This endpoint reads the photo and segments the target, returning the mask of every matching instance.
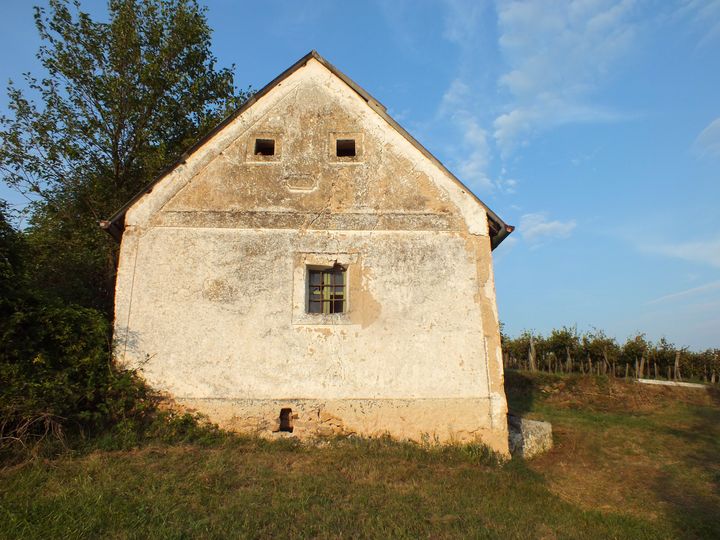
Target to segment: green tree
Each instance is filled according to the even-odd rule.
[[[0,199],[0,318],[4,319],[12,312],[14,304],[19,296],[19,291],[22,287],[24,280],[21,257],[24,242],[21,234],[16,231],[10,223],[9,212],[9,207],[6,201]]]
[[[644,333],[637,333],[636,335],[628,338],[622,348],[621,357],[624,363],[632,365],[640,362],[642,357],[646,357],[649,362],[651,358],[650,353],[651,345],[647,340]]]
[[[233,83],[233,68],[218,68],[211,50],[211,33],[204,9],[194,0],[108,0],[108,22],[93,20],[77,0],[50,0],[46,8],[35,8],[35,20],[42,42],[37,56],[46,73],[41,79],[25,73],[29,93],[10,82],[8,89],[10,116],[0,118],[0,173],[4,182],[34,199],[26,236],[29,253],[28,273],[37,290],[56,298],[109,312],[112,305],[117,245],[97,227],[98,221],[112,214],[180,155],[188,146],[248,97],[248,91],[237,91]]]
[[[620,355],[620,348],[615,338],[607,336],[603,330],[593,329],[593,331],[585,333],[582,337],[580,354],[596,363],[600,362],[605,364],[607,368],[616,363]]]
[[[546,347],[548,351],[553,353],[558,361],[562,362],[567,366],[568,357],[575,362],[580,343],[580,339],[578,335],[576,327],[568,327],[564,326],[560,330],[556,329],[552,330],[550,335],[545,341]]]

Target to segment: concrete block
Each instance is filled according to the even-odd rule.
[[[508,415],[509,443],[510,451],[513,456],[519,456],[527,459],[550,450],[553,446],[552,433],[552,427],[549,422],[539,421],[526,419],[515,415]]]

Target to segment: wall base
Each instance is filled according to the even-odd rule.
[[[502,421],[493,420],[490,398],[380,399],[348,399],[328,400],[306,399],[245,399],[175,398],[177,404],[204,414],[224,429],[267,437],[285,433],[281,429],[281,410],[290,408],[289,417],[293,437],[306,438],[351,434],[369,437],[388,435],[396,439],[435,443],[458,443],[481,442],[502,455],[509,456],[507,423],[503,414]]]

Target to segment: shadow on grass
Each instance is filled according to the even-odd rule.
[[[673,465],[666,468],[655,484],[655,491],[659,499],[665,503],[672,513],[670,517],[686,538],[720,538],[720,521],[718,521],[718,508],[720,508],[720,392],[716,389],[709,389],[712,406],[688,406],[689,419],[685,426],[667,428],[666,432],[676,438],[680,444],[676,446],[677,459]]]
[[[508,405],[509,412],[514,415],[521,416],[531,411],[536,400],[538,390],[535,382],[532,377],[520,371],[508,369],[505,372],[505,389]]]

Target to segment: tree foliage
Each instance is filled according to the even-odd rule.
[[[528,357],[529,345],[532,338],[535,347],[539,369],[555,371],[592,371],[592,366],[604,366],[601,373],[612,373],[614,367],[617,375],[624,375],[626,365],[629,372],[635,375],[637,370],[648,376],[666,377],[670,367],[673,377],[676,357],[679,361],[680,376],[684,379],[720,382],[720,349],[708,349],[696,352],[675,346],[663,337],[654,343],[650,341],[641,333],[631,336],[622,344],[598,328],[580,334],[575,327],[564,327],[558,330],[554,328],[548,336],[526,331],[514,338],[504,335],[502,345],[508,367],[530,368]],[[568,353],[571,361],[567,363]]]
[[[218,68],[210,47],[211,32],[203,10],[195,0],[109,0],[107,21],[93,20],[77,0],[48,0],[47,7],[35,9],[35,22],[43,43],[37,56],[45,72],[43,77],[24,74],[26,90],[9,83],[9,116],[0,118],[0,176],[4,182],[32,198],[29,226],[21,232],[13,228],[5,202],[0,203],[0,439],[0,453],[44,439],[60,440],[63,433],[92,431],[102,427],[132,435],[151,418],[159,418],[151,393],[132,373],[120,370],[111,363],[109,315],[112,307],[117,243],[98,227],[98,221],[111,215],[179,156],[194,141],[249,95],[234,88],[232,68]],[[185,432],[193,422],[183,417],[170,433]]]
[[[27,237],[34,267],[31,275],[39,288],[67,300],[109,311],[112,301],[116,245],[97,228],[98,221],[111,215],[169,164],[173,163],[189,145],[247,97],[248,93],[234,89],[232,68],[219,68],[211,49],[211,32],[203,10],[195,0],[109,0],[107,22],[94,20],[82,10],[79,1],[49,0],[48,8],[35,8],[35,22],[43,43],[37,56],[46,73],[41,78],[25,73],[26,91],[11,83],[8,89],[10,116],[0,118],[0,170],[3,181],[35,199]]]
[[[23,233],[14,229],[7,217],[7,204],[0,202],[0,461],[23,459],[37,451],[63,449],[68,435],[77,441],[103,433],[106,447],[130,447],[145,439],[169,441],[194,440],[201,441],[219,436],[216,429],[199,422],[196,416],[161,411],[157,407],[157,396],[131,371],[121,369],[111,361],[109,323],[104,313],[97,310],[59,301],[40,294],[31,287],[27,271],[30,253]]]

